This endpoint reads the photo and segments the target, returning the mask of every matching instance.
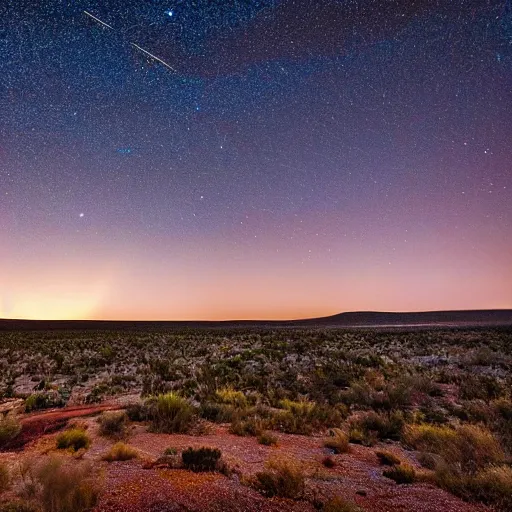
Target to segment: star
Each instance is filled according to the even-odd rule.
[[[84,213],[80,213],[79,216],[81,218],[85,217],[84,216]]]

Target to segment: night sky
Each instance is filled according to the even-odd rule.
[[[163,319],[297,318],[357,310],[405,311],[512,307],[512,2],[508,0],[230,0],[1,0],[0,9],[0,318]]]

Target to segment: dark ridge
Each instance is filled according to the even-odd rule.
[[[108,321],[86,320],[44,320],[0,319],[0,331],[42,331],[65,330],[146,330],[151,329],[216,328],[258,327],[265,328],[315,327],[352,328],[420,328],[443,327],[512,327],[512,310],[463,310],[461,311],[441,311],[419,312],[348,312],[326,317],[296,320],[271,321],[267,320],[207,321]]]

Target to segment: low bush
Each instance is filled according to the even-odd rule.
[[[188,401],[172,391],[168,393],[159,395],[155,397],[151,397],[147,402],[149,417],[152,423],[151,429],[156,432],[173,433],[185,433],[190,429],[194,414],[194,409]]]
[[[72,428],[59,434],[56,439],[56,445],[58,449],[71,449],[77,451],[81,449],[87,449],[91,443],[90,439],[85,430],[78,428]]]
[[[216,391],[216,399],[221,403],[230,405],[239,408],[243,408],[247,407],[248,403],[247,399],[243,392],[235,390],[231,388],[224,388]]]
[[[404,432],[404,440],[411,447],[424,452],[429,452],[438,455],[449,465],[466,472],[474,473],[487,465],[501,463],[504,459],[504,455],[498,441],[489,430],[479,426],[465,424],[454,429],[446,426],[422,425],[410,425]]]
[[[310,435],[311,433],[328,428],[339,427],[343,421],[343,416],[341,412],[338,408],[332,406],[319,404],[309,401],[293,401],[285,399],[280,402],[282,410],[275,414],[272,419],[272,427],[286,433]]]
[[[350,441],[356,443],[371,446],[378,440],[399,440],[405,423],[404,416],[400,411],[393,411],[390,413],[377,413],[373,411],[360,416],[352,421],[349,434]]]
[[[324,447],[332,450],[335,454],[347,453],[350,449],[348,436],[341,430],[336,428],[330,431],[330,435],[324,442]]]
[[[104,412],[98,419],[100,435],[111,438],[120,439],[126,436],[128,417],[125,412]]]
[[[10,441],[14,439],[21,431],[21,425],[15,415],[11,414],[4,416],[0,415],[0,448],[5,445]]]
[[[138,457],[138,453],[135,449],[128,445],[122,442],[116,442],[107,453],[103,455],[102,459],[109,462],[118,461],[125,461],[133,459]]]
[[[62,460],[54,458],[42,465],[37,472],[37,477],[40,487],[38,498],[45,512],[84,512],[91,509],[96,505],[100,492],[100,488],[90,465],[84,464],[70,466],[65,464]]]
[[[272,433],[268,431],[263,431],[258,437],[257,439],[259,444],[266,445],[266,446],[277,445],[278,443],[278,438]]]
[[[397,456],[392,453],[388,451],[377,451],[376,454],[379,460],[380,464],[388,466],[400,465],[401,461]]]
[[[384,476],[393,480],[398,484],[410,484],[415,482],[416,478],[416,473],[413,467],[407,464],[403,464],[399,465],[396,465],[388,469],[383,472],[383,476]]]
[[[476,500],[496,506],[498,510],[512,510],[512,467],[508,466],[490,466],[478,474],[472,479],[469,482],[468,488],[472,498]]]
[[[233,421],[234,417],[236,414],[236,409],[231,405],[222,403],[210,402],[202,403],[199,409],[199,416],[207,420],[218,423],[225,423]]]
[[[221,452],[219,449],[204,447],[197,449],[190,448],[182,452],[182,461],[185,468],[195,472],[204,472],[215,471],[221,469],[219,465],[221,457]]]
[[[299,499],[303,497],[305,485],[305,476],[301,465],[296,461],[288,459],[286,460],[276,459],[266,462],[265,470],[256,474],[254,484],[255,488],[268,497],[272,497],[277,496],[292,499]]]

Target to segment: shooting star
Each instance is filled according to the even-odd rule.
[[[106,23],[102,21],[98,18],[93,15],[87,11],[84,10],[83,12],[88,16],[105,27],[106,27],[112,30],[116,30],[113,27]]]
[[[152,54],[135,43],[129,43],[134,47],[153,59],[157,61],[169,69],[174,72],[176,72],[176,70],[171,66],[161,59],[156,56]]]

